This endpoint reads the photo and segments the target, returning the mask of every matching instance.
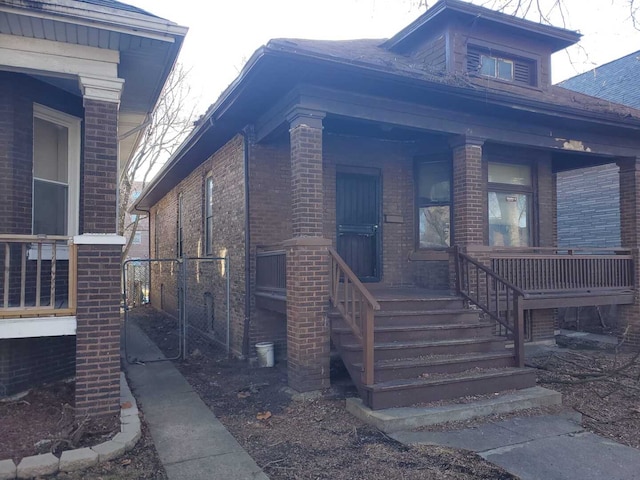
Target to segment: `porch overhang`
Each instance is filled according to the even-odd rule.
[[[29,2],[10,2],[0,4],[0,69],[24,73],[79,96],[85,93],[85,88],[78,79],[83,76],[110,81],[124,81],[122,92],[118,92],[115,101],[120,103],[119,116],[120,158],[124,163],[133,154],[144,132],[144,126],[148,113],[152,111],[179,53],[187,28],[128,5],[117,2],[94,4],[89,9],[84,1],[69,0],[65,2],[38,2],[37,6]]]

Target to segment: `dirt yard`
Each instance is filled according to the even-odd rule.
[[[176,362],[177,366],[200,395],[235,437],[272,479],[480,479],[510,479],[514,477],[472,453],[439,447],[406,447],[350,415],[344,408],[344,397],[357,395],[342,368],[332,365],[332,388],[318,398],[295,401],[286,387],[286,369],[282,363],[271,369],[254,368],[243,362],[228,359],[224,353],[204,341],[194,340],[187,361]],[[555,349],[550,353],[536,357],[530,364],[539,370],[539,384],[563,392],[566,407],[573,408],[583,414],[583,424],[589,430],[635,447],[640,443],[639,361],[629,354],[621,355],[592,351]],[[177,344],[173,322],[149,309],[140,316],[140,324],[165,351]],[[528,410],[521,415],[553,413],[559,409]],[[482,421],[499,421],[506,415],[488,418]],[[447,428],[469,426],[462,424],[442,427]]]
[[[511,475],[470,452],[438,447],[406,447],[348,414],[344,408],[344,398],[357,394],[338,361],[332,366],[332,388],[312,399],[296,399],[286,385],[286,367],[281,363],[270,369],[254,368],[247,363],[227,358],[225,353],[205,341],[192,341],[188,360],[175,363],[203,399],[271,479],[337,479],[515,479]],[[632,353],[618,354],[600,351],[557,348],[529,360],[530,366],[538,368],[538,384],[563,392],[565,406],[583,414],[583,426],[590,431],[640,449],[640,358]],[[0,403],[0,458],[19,458],[25,455],[51,450],[53,442],[36,443],[44,439],[54,440],[69,431],[73,385],[62,383],[34,391],[22,399]],[[143,423],[143,437],[135,449],[121,458],[73,475],[59,474],[54,478],[74,480],[167,479],[147,430]],[[138,322],[164,351],[177,346],[173,321],[148,308],[138,310]],[[98,442],[112,434],[108,425],[95,425],[86,430],[93,433],[77,442],[79,446]],[[553,408],[521,412],[519,416],[553,412]],[[476,421],[436,427],[460,428],[480,423]],[[498,416],[481,421],[498,421],[506,416]],[[64,448],[64,441],[53,450]]]

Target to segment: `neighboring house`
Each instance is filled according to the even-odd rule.
[[[619,182],[618,166],[613,161],[599,166],[558,173],[558,245],[617,247],[621,245],[620,233]],[[640,108],[640,50],[559,83],[561,87],[634,108]]]
[[[144,259],[149,259],[149,220],[147,215],[141,215],[138,220],[138,224],[130,247],[125,260]],[[130,198],[131,207],[139,197],[142,191],[143,183],[139,181],[134,181],[132,185],[132,189]],[[127,217],[125,221],[125,228],[135,222],[138,217],[138,213],[126,213]],[[127,230],[125,236],[128,240],[133,232],[132,227]]]
[[[75,411],[78,416],[111,414],[119,410],[120,334],[120,271],[123,237],[116,235],[118,162],[126,162],[137,146],[147,115],[152,111],[180,49],[187,29],[134,7],[112,0],[86,0],[44,1],[0,0],[0,272],[0,396],[13,395],[40,383],[76,376]]]
[[[559,306],[618,303],[626,321],[638,323],[633,266],[638,260],[628,252],[592,257],[556,250],[555,171],[592,166],[617,158],[623,172],[636,172],[640,150],[640,112],[551,85],[550,55],[579,41],[579,33],[516,18],[457,0],[442,0],[391,39],[338,41],[276,39],[257,50],[240,73],[138,199],[137,208],[150,212],[152,258],[230,256],[231,346],[235,354],[251,356],[256,342],[275,341],[280,356],[286,354],[290,387],[303,391],[329,386],[329,337],[346,364],[366,404],[374,408],[531,386],[536,382],[524,366],[523,341],[553,338],[555,324],[554,309]],[[176,314],[181,304],[176,274],[167,268],[152,272],[150,301],[155,306]],[[638,246],[637,174],[624,177],[622,246]],[[223,293],[211,286],[213,301],[218,302]],[[505,349],[505,340],[496,333],[514,340],[514,348]],[[627,341],[640,342],[636,333]]]

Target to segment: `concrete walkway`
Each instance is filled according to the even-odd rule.
[[[524,480],[637,480],[640,476],[640,451],[587,432],[581,427],[579,414],[567,414],[532,417],[518,417],[500,422],[484,424],[478,427],[444,432],[400,432],[389,435],[404,444],[421,444],[440,445],[466,449],[479,453],[482,457]]]
[[[169,480],[201,480],[220,479],[231,480],[268,479],[255,462],[218,420],[171,362],[162,362],[130,365],[124,362],[130,385],[137,397],[161,461],[166,470]],[[130,325],[128,331],[128,345],[130,357],[144,359],[163,358],[162,354],[144,333],[134,325]]]

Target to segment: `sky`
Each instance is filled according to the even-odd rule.
[[[232,81],[255,50],[272,38],[352,39],[357,38],[388,38],[419,16],[425,10],[417,7],[418,0],[122,0],[159,16],[190,28],[179,59],[189,71],[189,80],[197,114],[203,113]],[[582,32],[583,38],[577,48],[555,54],[553,60],[553,81],[557,82],[640,49],[640,32],[634,29],[630,20],[626,0],[564,0],[568,12],[564,27]],[[562,19],[556,18],[557,26],[562,26]],[[474,0],[480,4],[491,0]]]

